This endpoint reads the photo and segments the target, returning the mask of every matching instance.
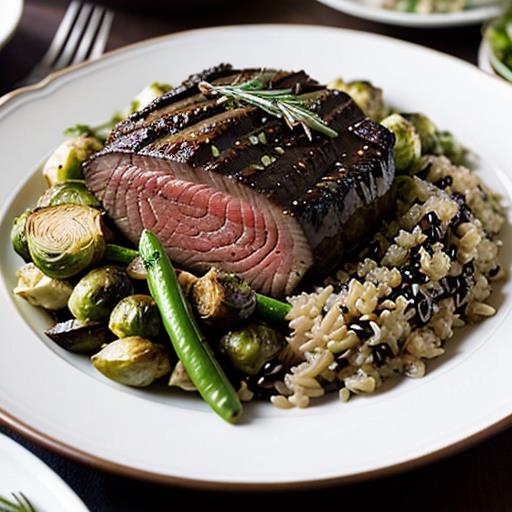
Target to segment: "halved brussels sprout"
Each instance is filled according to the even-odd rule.
[[[98,208],[101,206],[99,202],[91,192],[87,189],[84,181],[78,180],[70,180],[63,183],[58,183],[47,190],[39,199],[37,203],[37,207],[42,207],[55,206],[63,204],[72,204],[88,206]]]
[[[422,154],[429,154],[433,152],[436,146],[438,138],[437,137],[437,127],[427,116],[421,113],[402,113],[401,115],[414,126],[421,140],[421,150]]]
[[[46,335],[60,346],[66,350],[77,353],[91,354],[97,351],[106,343],[113,338],[106,324],[101,322],[85,322],[75,319],[71,319],[66,321],[58,323],[45,331]]]
[[[34,306],[38,306],[48,310],[59,310],[65,308],[73,289],[72,285],[68,281],[55,279],[49,277],[42,272],[32,263],[27,263],[19,269],[16,273],[18,280],[17,286],[13,290],[15,294],[23,298]]]
[[[74,179],[83,179],[82,167],[82,163],[89,158],[92,154],[101,150],[103,146],[99,140],[93,137],[83,135],[67,140],[61,144],[48,159],[43,168],[43,174],[49,186],[69,180]]]
[[[163,332],[163,326],[159,310],[153,298],[149,295],[138,294],[128,296],[121,300],[115,307],[110,315],[109,328],[117,337],[121,338],[131,336],[140,336],[146,338],[158,338]]]
[[[263,325],[258,325],[252,324],[241,330],[230,332],[223,336],[220,342],[220,347],[221,353],[225,354],[231,363],[239,370],[249,375],[256,375],[261,369],[266,362],[276,356],[283,348],[285,343],[281,335],[275,330]]]
[[[125,271],[121,267],[115,266],[107,266],[98,268],[92,270],[81,279],[73,290],[68,302],[68,307],[75,318],[85,321],[92,320],[101,320],[106,319],[119,301],[129,295],[133,294],[133,285]]]
[[[421,153],[426,154],[443,155],[450,159],[454,164],[458,165],[463,164],[468,152],[455,138],[451,132],[438,130],[435,124],[426,116],[420,113],[413,113],[411,114],[400,114],[407,120],[413,124],[421,140]]]
[[[66,204],[39,209],[29,215],[26,225],[26,235],[31,258],[38,268],[48,276],[60,279],[72,277],[98,262],[102,259],[105,251],[105,242],[102,229],[100,212],[96,209],[86,206]]]
[[[421,140],[413,124],[399,114],[395,113],[382,120],[381,124],[387,128],[395,135],[394,158],[397,171],[402,172],[410,168],[418,161],[421,156]]]
[[[169,351],[165,346],[154,343],[149,340],[136,336],[132,336],[113,341],[91,358],[93,365],[105,376],[121,384],[138,387],[144,387],[149,385],[155,380],[169,373],[171,369],[169,359]]]
[[[11,239],[12,245],[15,251],[27,262],[31,259],[26,236],[26,223],[28,218],[31,213],[31,210],[27,210],[14,219],[10,235]]]
[[[256,295],[254,291],[246,281],[234,274],[221,271],[211,267],[209,272],[193,284],[191,291],[191,299],[201,319],[213,326],[226,327],[234,326],[242,320],[246,319],[254,312],[256,305]]]

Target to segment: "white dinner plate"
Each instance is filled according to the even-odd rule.
[[[21,17],[23,6],[23,0],[0,0],[0,49],[5,45],[12,35],[18,24]]]
[[[94,124],[109,118],[112,112],[123,108],[144,85],[158,79],[176,84],[187,75],[220,62],[230,62],[237,66],[263,66],[303,69],[324,82],[340,74],[347,79],[368,78],[383,87],[388,102],[406,111],[426,111],[441,127],[454,131],[462,142],[482,156],[479,171],[488,183],[502,192],[508,202],[512,194],[509,113],[512,109],[512,88],[464,62],[424,48],[377,35],[323,27],[262,25],[213,28],[172,35],[117,51],[97,61],[59,73],[46,82],[14,93],[0,101],[0,152],[2,220],[0,224],[0,323],[2,330],[0,349],[0,417],[36,440],[62,452],[107,469],[159,481],[207,487],[265,487],[347,481],[406,468],[453,451],[508,424],[512,411],[511,282],[507,282],[492,296],[498,315],[448,341],[447,354],[428,365],[429,371],[423,380],[397,379],[373,396],[355,398],[345,405],[332,395],[307,409],[282,411],[265,402],[247,405],[243,423],[235,427],[223,422],[196,396],[164,389],[137,391],[104,379],[84,358],[58,348],[41,333],[50,321],[42,312],[13,297],[14,274],[21,261],[10,248],[9,234],[12,218],[34,202],[45,186],[38,166],[62,139],[63,129],[78,122]],[[503,231],[504,254],[512,255],[510,227]]]
[[[38,512],[87,512],[85,505],[64,481],[46,465],[33,454],[3,434],[0,434],[0,496],[11,498],[11,493],[17,493],[22,492],[32,504]]]
[[[322,3],[342,12],[361,18],[383,23],[387,24],[414,27],[435,28],[478,24],[486,20],[497,16],[500,10],[497,5],[486,5],[470,8],[457,12],[424,14],[404,12],[393,10],[385,9],[379,6],[377,0],[373,2],[362,0],[317,0]]]

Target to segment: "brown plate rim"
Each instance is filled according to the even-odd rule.
[[[258,483],[244,482],[225,482],[186,478],[147,471],[116,463],[88,453],[61,441],[28,425],[0,407],[0,421],[7,425],[23,437],[60,455],[97,469],[131,478],[139,479],[158,484],[172,485],[185,488],[215,491],[266,491],[311,490],[363,482],[379,477],[391,476],[400,472],[414,469],[448,456],[453,455],[499,433],[512,425],[512,414],[479,431],[445,447],[406,461],[377,469],[338,477],[310,480],[295,480],[287,482],[262,482]],[[238,28],[244,25],[226,25],[228,26],[210,27],[181,31],[144,40],[107,52],[97,59],[73,65],[52,73],[40,82],[11,91],[0,98],[0,108],[3,108],[16,97],[42,89],[60,77],[115,55],[121,54],[138,47],[148,46],[158,42],[193,33],[234,28]],[[426,47],[384,35],[342,28],[344,32],[364,33],[369,35],[420,48],[466,64],[475,70],[491,78],[498,78],[463,60]],[[246,27],[291,28],[311,28],[337,31],[341,28],[304,24],[247,24]]]

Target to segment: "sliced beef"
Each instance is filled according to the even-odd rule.
[[[143,228],[148,228],[160,238],[172,259],[184,268],[203,273],[213,265],[240,274],[261,292],[279,296],[290,293],[307,272],[326,272],[362,239],[389,207],[390,190],[394,175],[394,164],[392,159],[393,135],[383,127],[366,118],[350,97],[341,92],[327,90],[302,72],[247,70],[233,70],[229,65],[221,65],[191,77],[182,84],[118,125],[113,131],[106,148],[86,163],[85,170],[87,186],[99,199],[110,217],[125,236],[136,244]],[[256,108],[222,104],[201,95],[196,84],[205,79],[219,83],[240,83],[265,72],[270,88],[288,88],[308,98],[308,107],[317,112],[339,135],[333,139],[314,131],[311,141],[301,129],[292,130],[282,121]]]

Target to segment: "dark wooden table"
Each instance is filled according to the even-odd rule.
[[[263,509],[282,502],[281,497],[288,500],[287,508],[310,497],[319,506],[342,510],[352,506],[360,510],[381,510],[385,509],[420,511],[512,511],[512,431],[507,431],[457,455],[407,473],[360,484],[304,493],[242,495],[191,491],[154,485],[109,474],[80,465],[57,456],[22,439],[6,427],[0,427],[1,431],[6,432],[33,451],[63,477],[93,511],[123,512],[173,509],[183,497],[186,508],[205,502],[210,510],[214,507],[225,507],[227,502],[241,508],[253,504]],[[339,13],[311,0],[257,0],[250,2],[236,1],[229,2],[211,1],[212,7],[207,11],[197,9],[188,13],[178,13],[172,9],[165,13],[151,12],[146,9],[138,12],[117,10],[108,47],[112,49],[150,37],[192,28],[241,23],[302,23],[328,25],[376,32],[422,44],[457,56],[475,63],[481,30],[477,27],[445,30],[426,30],[389,27],[358,19]],[[66,8],[67,1],[55,0],[44,1],[26,0],[22,21],[13,39],[0,54],[0,94],[9,91],[15,81],[27,73],[45,51]],[[168,0],[169,5],[186,1]]]

